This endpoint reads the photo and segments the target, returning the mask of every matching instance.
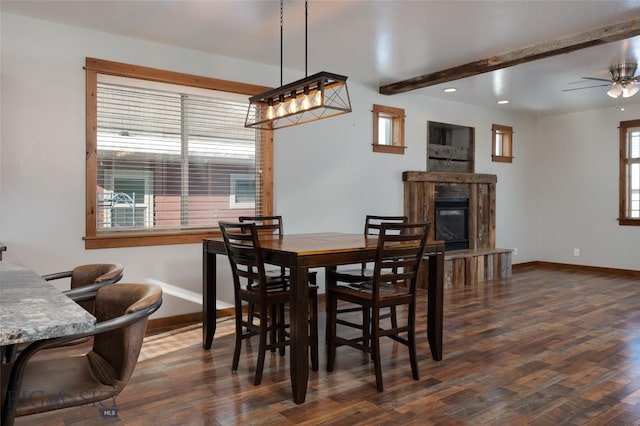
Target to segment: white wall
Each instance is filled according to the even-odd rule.
[[[41,273],[63,270],[87,262],[119,262],[125,266],[125,281],[158,280],[198,293],[201,288],[201,246],[197,244],[149,247],[84,250],[85,171],[84,72],[82,68],[86,56],[256,84],[273,85],[278,83],[279,70],[257,64],[15,16],[2,13],[1,30],[0,238],[9,248],[4,257],[7,261],[25,263]],[[427,120],[475,127],[476,142],[476,172],[497,174],[497,246],[520,249],[515,263],[540,259],[563,261],[546,253],[541,257],[537,251],[537,217],[546,212],[538,203],[537,146],[537,120],[533,117],[509,113],[502,109],[486,109],[428,98],[412,93],[389,97],[378,94],[376,89],[348,80],[353,113],[305,125],[279,130],[275,133],[275,211],[285,216],[285,232],[345,231],[361,232],[365,213],[395,214],[402,212],[403,198],[402,172],[406,170],[425,170]],[[374,103],[403,108],[406,112],[406,155],[372,153],[372,107]],[[492,163],[490,157],[492,123],[514,126],[514,164]],[[198,311],[200,306],[168,296],[157,317]],[[219,258],[218,299],[232,301],[227,259]],[[612,256],[602,258],[603,264],[630,268],[630,261],[620,266]],[[289,69],[284,75],[297,73]]]
[[[619,144],[618,127],[620,121],[636,119],[640,116],[640,104],[627,104],[624,111],[612,108],[560,115],[540,119],[538,126],[538,164],[537,189],[539,201],[537,233],[538,260],[635,270],[640,270],[640,227],[618,225],[619,188]],[[574,257],[574,247],[579,249],[579,257]]]
[[[361,231],[363,224],[362,218],[368,213],[403,214],[403,193],[402,172],[408,170],[425,170],[427,154],[427,120],[474,127],[476,146],[476,172],[497,174],[497,246],[518,248],[519,256],[513,260],[519,263],[536,259],[535,230],[529,225],[535,222],[536,200],[534,188],[535,180],[535,118],[507,113],[498,109],[486,109],[409,94],[389,96],[379,95],[376,90],[349,82],[353,113],[310,124],[277,131],[275,175],[276,185],[276,210],[286,216],[286,232],[305,232],[312,226],[314,231]],[[404,108],[406,113],[405,137],[407,146],[405,155],[372,153],[372,105],[375,103]],[[516,158],[512,164],[491,162],[491,127],[493,123],[513,126],[516,133],[514,140]]]

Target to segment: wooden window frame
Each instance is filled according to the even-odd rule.
[[[494,124],[492,126],[492,161],[497,162],[512,163],[513,158],[513,128],[509,126]],[[502,134],[502,154],[498,155],[497,144],[497,134]],[[505,136],[509,137],[505,140]]]
[[[96,196],[97,176],[97,92],[98,74],[105,74],[221,91],[252,96],[271,89],[267,87],[169,71],[109,61],[87,57],[85,62],[86,94],[86,171],[85,196],[86,202],[85,221],[85,248],[89,249],[177,244],[201,243],[203,239],[220,236],[219,229],[160,231],[155,230],[101,234],[97,232],[96,220],[97,204]],[[259,174],[262,202],[260,215],[273,215],[273,130],[260,130],[262,166]]]
[[[404,127],[405,113],[404,109],[373,104],[373,152],[389,153],[394,154],[404,154],[404,150],[406,149],[404,139]],[[380,144],[379,125],[380,116],[391,118],[392,124],[392,144]]]
[[[628,121],[621,121],[619,127],[619,215],[618,219],[619,225],[630,226],[640,226],[640,219],[634,218],[627,217],[627,168],[629,160],[627,157],[627,137],[628,129],[640,127],[640,120],[630,120]]]

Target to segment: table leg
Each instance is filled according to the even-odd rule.
[[[203,287],[202,291],[203,297],[203,349],[211,349],[216,327],[216,257],[215,253],[209,253],[207,246],[207,242],[203,242]]]
[[[437,361],[442,360],[443,354],[443,310],[444,278],[444,252],[438,251],[429,255],[428,281],[427,318],[427,335],[433,359]]]
[[[308,342],[309,327],[308,322],[308,268],[294,266],[290,268],[291,280],[290,303],[290,337],[291,341],[290,348],[291,355],[290,360],[290,371],[293,399],[296,404],[305,403],[308,378],[309,363]]]

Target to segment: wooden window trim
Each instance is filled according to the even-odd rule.
[[[404,140],[404,127],[405,113],[404,109],[380,105],[374,104],[373,107],[373,152],[397,154],[403,154],[406,148]],[[381,115],[387,116],[391,118],[393,127],[392,145],[382,144],[379,143],[379,119]]]
[[[626,154],[627,132],[629,128],[640,127],[640,120],[620,121],[619,130],[619,212],[618,223],[622,226],[640,226],[640,219],[628,218],[626,210],[627,201],[626,199],[627,193],[626,189],[627,185]]]
[[[511,126],[507,126],[494,124],[492,126],[492,161],[495,162],[512,163],[513,158],[513,129]],[[506,152],[506,155],[497,155],[496,150],[496,136],[498,132],[502,132],[509,135],[509,139],[507,144],[503,144],[503,152]]]
[[[128,232],[124,231],[106,235],[97,233],[96,220],[97,204],[95,192],[97,181],[97,88],[98,73],[160,82],[202,88],[252,96],[271,89],[267,87],[169,71],[109,61],[87,57],[85,62],[86,94],[86,181],[85,196],[86,204],[85,219],[85,248],[90,249],[157,245],[201,243],[203,238],[220,236],[218,229],[208,230]],[[261,130],[261,141],[262,169],[260,175],[261,183],[262,215],[271,215],[273,211],[273,130]]]

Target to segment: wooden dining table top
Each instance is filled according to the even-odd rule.
[[[352,253],[355,251],[360,251],[367,252],[376,250],[379,238],[375,235],[356,234],[333,232],[325,232],[323,233],[287,234],[280,235],[266,234],[260,234],[260,245],[262,249],[292,253],[296,253],[299,256],[334,253]],[[443,243],[440,241],[427,242],[428,245],[438,245]],[[212,238],[211,241],[216,241],[223,244],[223,238]]]

